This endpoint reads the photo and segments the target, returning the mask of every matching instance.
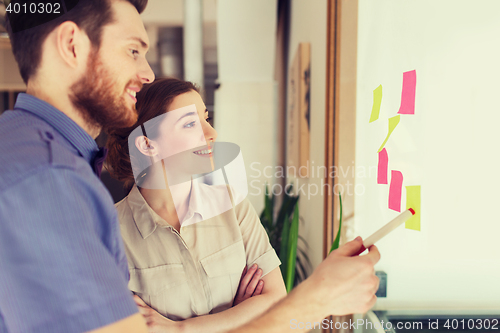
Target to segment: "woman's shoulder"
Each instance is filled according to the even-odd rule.
[[[120,210],[124,209],[124,208],[126,205],[126,201],[127,197],[126,197],[121,200],[115,203],[114,205],[116,209],[116,210]]]
[[[121,200],[116,203],[115,202],[115,207],[118,212],[122,212],[124,211],[128,212],[132,210],[134,206],[138,206],[135,203],[137,202],[139,207],[140,206],[142,206],[140,200],[142,197],[136,185],[134,185],[127,195]]]
[[[114,204],[115,208],[117,211],[119,216],[124,213],[129,212],[131,211],[130,207],[127,202],[127,199],[128,195],[120,201]]]
[[[129,199],[132,194],[132,190],[127,196],[120,201],[116,203],[115,204],[115,208],[117,212],[120,225],[122,229],[127,225],[131,224],[133,221],[133,211],[132,207],[129,203]]]
[[[116,209],[122,238],[127,249],[130,251],[135,248],[134,244],[138,244],[138,240],[142,239],[141,234],[142,226],[136,223],[136,214],[140,214],[142,212],[135,210],[134,205],[130,203],[130,196],[133,195],[132,190],[125,198],[115,204]]]

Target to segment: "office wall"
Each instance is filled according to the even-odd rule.
[[[219,134],[218,141],[234,142],[241,147],[249,184],[249,199],[259,214],[263,207],[263,192],[266,181],[271,183],[275,180],[264,176],[263,171],[272,169],[276,166],[277,146],[277,87],[274,78],[274,67],[277,18],[277,4],[275,0],[219,0],[217,4],[217,36],[219,79],[220,87],[216,90],[214,111],[215,115],[215,127]]]
[[[18,66],[11,49],[10,40],[6,37],[2,36],[0,39],[0,90],[9,91],[20,90],[24,90],[25,86],[19,73]]]
[[[153,24],[168,26],[183,26],[184,8],[183,0],[149,0],[148,5],[145,10],[141,15],[143,22],[147,25],[155,25]],[[215,22],[216,18],[216,0],[201,0],[203,7],[203,17],[205,22]]]
[[[325,146],[324,136],[325,132],[326,64],[326,44],[327,0],[322,0],[292,0],[289,54],[289,67],[290,67],[300,42],[309,42],[311,46],[311,85],[310,108],[311,112],[310,119],[310,165],[316,167],[324,164]],[[304,223],[300,225],[300,233],[306,240],[309,246],[309,255],[314,267],[322,261],[323,241],[323,196],[314,190],[321,191],[322,176],[312,175],[309,179],[299,179],[297,184],[302,187],[300,203],[300,214],[303,219]]]

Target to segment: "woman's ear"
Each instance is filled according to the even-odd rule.
[[[140,136],[135,139],[135,145],[138,150],[143,154],[147,156],[155,156],[159,153],[155,147],[155,143],[151,140],[144,136]]]

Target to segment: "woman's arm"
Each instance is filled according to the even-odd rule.
[[[286,290],[279,267],[277,267],[261,279],[264,281],[264,288],[261,295],[255,296],[248,299],[236,306],[216,314],[196,317],[185,320],[180,322],[181,332],[217,332],[229,330],[238,327],[263,313],[267,310],[275,303],[286,296]]]
[[[282,298],[286,296],[286,291],[279,267],[277,267],[261,279],[264,281],[264,288],[261,294],[254,296],[231,308],[219,313],[196,317],[177,322],[172,321],[162,316],[152,309],[142,308],[141,313],[145,316],[150,332],[208,332],[206,333],[226,331],[240,326],[268,310],[271,306]]]
[[[304,281],[285,298],[260,317],[243,326],[231,331],[231,333],[289,332],[292,330],[305,331],[297,327],[296,322],[308,323],[319,322],[328,315],[341,316],[354,313],[364,313],[374,306],[377,299],[375,295],[379,285],[379,280],[374,273],[374,266],[380,259],[380,254],[376,246],[370,246],[368,255],[358,256],[356,254],[363,244],[361,238],[357,238],[334,251],[317,267],[309,278]]]
[[[260,279],[262,274],[262,270],[259,270],[257,264],[253,264],[249,269],[245,266],[233,303],[233,307],[253,296],[260,295],[262,292],[264,285],[264,281]]]

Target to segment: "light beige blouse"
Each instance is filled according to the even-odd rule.
[[[181,320],[201,315],[219,312],[230,308],[236,293],[244,266],[257,263],[265,275],[281,264],[254,209],[246,198],[219,215],[212,207],[220,207],[220,197],[233,198],[228,195],[228,189],[225,185],[210,186],[203,184],[192,185],[187,220],[183,222],[179,233],[149,207],[136,186],[131,190],[130,194],[116,205],[130,271],[129,289],[139,296],[149,305],[160,313],[172,320]]]

